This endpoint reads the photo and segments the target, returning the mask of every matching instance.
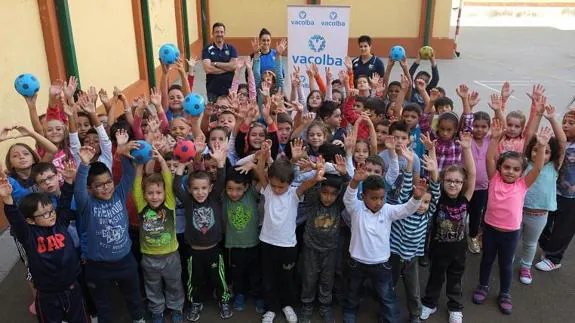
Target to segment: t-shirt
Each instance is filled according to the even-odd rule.
[[[433,240],[440,242],[457,242],[465,239],[465,227],[467,222],[468,212],[468,206],[469,202],[466,197],[461,194],[455,198],[451,198],[444,193],[442,193],[439,200],[434,218],[434,229],[432,234]]]
[[[403,176],[401,172],[403,170],[407,167],[408,160],[404,156],[398,155],[398,161],[399,165],[400,173],[396,180],[392,185],[391,189],[386,191],[386,203],[393,204],[398,204],[398,200],[399,198],[403,180]],[[384,161],[386,173],[389,168],[390,162],[391,164],[391,159],[389,155],[389,151],[387,149],[378,154]],[[417,175],[420,171],[420,160],[415,153],[414,156],[412,173]]]
[[[227,72],[220,74],[206,74],[206,88],[207,92],[218,96],[223,95],[227,95],[232,83],[234,72]],[[224,43],[221,49],[217,47],[214,42],[203,49],[202,54],[202,59],[208,59],[212,62],[222,62],[227,63],[233,58],[237,58],[237,50],[231,45]]]
[[[547,162],[542,169],[535,182],[530,187],[525,197],[524,207],[526,208],[553,211],[557,210],[557,197],[556,184],[558,177],[558,173],[553,162]],[[533,168],[533,164],[530,162],[524,174],[526,174]]]
[[[528,188],[525,182],[525,178],[521,177],[513,183],[505,183],[501,177],[500,173],[497,171],[490,181],[488,193],[488,200],[484,220],[489,225],[502,230],[519,230],[522,220],[522,212],[524,201]]]
[[[268,185],[260,190],[265,200],[264,207],[264,217],[261,232],[259,237],[261,241],[275,246],[284,247],[294,247],[297,243],[295,231],[296,229],[297,209],[299,201],[296,187],[290,186],[287,192],[277,196],[272,190],[271,185]]]
[[[158,208],[152,208],[144,199],[144,195],[141,176],[136,176],[133,187],[133,196],[139,214],[140,224],[140,249],[143,254],[152,255],[162,255],[174,252],[178,249],[178,243],[176,235],[175,214],[175,210],[176,204],[172,186],[172,176],[170,172],[162,172],[165,190],[165,201]]]
[[[303,239],[305,245],[315,250],[322,251],[332,250],[337,248],[339,237],[339,231],[341,219],[341,213],[345,208],[342,199],[342,193],[334,203],[329,206],[324,206],[320,201],[319,190],[315,188],[307,191],[303,201],[298,208],[299,216],[303,216],[306,222]]]
[[[491,139],[489,135],[486,135],[483,139],[482,144],[477,144],[476,140],[472,140],[471,146],[471,150],[473,158],[475,163],[476,169],[476,175],[475,190],[487,190],[489,183],[486,167],[486,156],[489,144]]]
[[[354,78],[356,81],[358,77],[362,75],[370,77],[375,73],[378,73],[380,77],[383,77],[385,71],[384,64],[379,58],[373,55],[368,61],[364,63],[361,58],[362,57],[357,57],[352,60]]]
[[[558,195],[567,198],[575,198],[575,143],[568,143],[565,154],[564,160],[561,168],[559,172],[559,178],[557,182],[557,189]]]
[[[259,242],[258,236],[259,232],[259,224],[257,202],[257,195],[259,195],[251,186],[238,201],[232,201],[224,193],[224,215],[227,219],[226,233],[225,238],[225,244],[226,248],[248,248],[256,246]]]

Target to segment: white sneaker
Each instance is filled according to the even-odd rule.
[[[287,306],[282,309],[282,310],[288,323],[297,323],[298,320],[295,312],[291,306]]]
[[[261,323],[273,323],[275,317],[275,313],[270,311],[268,311],[263,315]]]
[[[539,270],[547,272],[556,270],[557,269],[561,268],[561,264],[555,264],[551,261],[550,260],[545,258],[546,259],[544,259],[536,264],[535,263],[535,267]]]
[[[420,317],[421,320],[427,320],[431,314],[435,313],[437,310],[437,308],[430,308],[424,305],[422,305],[422,311]]]
[[[449,311],[449,323],[462,323],[463,321],[463,316],[462,312],[455,312]]]

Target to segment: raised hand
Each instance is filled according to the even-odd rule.
[[[499,140],[503,134],[503,127],[499,118],[495,117],[492,119],[491,126],[491,135],[492,139]]]
[[[410,87],[412,83],[409,77],[405,75],[402,74],[400,80],[400,86],[402,90],[403,91],[405,92]]]
[[[438,171],[438,167],[437,160],[433,158],[432,158],[428,155],[423,155],[422,162],[423,164],[423,168],[427,171],[431,173],[435,171]]]
[[[507,81],[503,83],[502,88],[500,94],[501,98],[503,103],[506,103],[509,98],[513,94],[514,90],[512,90],[509,82]]]
[[[292,158],[293,161],[297,161],[305,156],[306,148],[302,139],[299,138],[295,138],[294,140],[290,142],[290,146],[291,150]]]
[[[344,65],[347,69],[349,71],[353,69],[352,61],[351,57],[347,56],[344,59]]]
[[[89,114],[93,114],[96,113],[96,109],[93,101],[89,98],[89,94],[88,96],[82,96],[78,98],[78,103],[81,109],[85,112]]]
[[[67,99],[69,99],[73,98],[73,96],[77,88],[77,81],[76,77],[72,75],[69,79],[68,82],[63,84],[63,88],[64,94]]]
[[[259,53],[260,49],[259,40],[257,37],[254,37],[251,41],[252,48],[254,53]]]
[[[389,151],[394,151],[396,147],[396,144],[395,137],[391,135],[388,135],[384,137],[384,142],[386,149],[391,150]]]
[[[427,134],[422,133],[420,136],[420,140],[422,144],[423,144],[427,151],[430,151],[435,149],[435,143],[431,140],[429,135]]]
[[[527,96],[531,98],[532,102],[533,103],[534,103],[540,100],[541,97],[545,94],[545,90],[544,86],[540,84],[535,84],[532,89],[532,93],[526,93]]]
[[[556,111],[555,107],[548,104],[544,106],[546,107],[545,108],[544,117],[549,120],[555,119]]]
[[[161,103],[162,97],[161,92],[155,88],[152,88],[150,91],[150,101],[153,105],[157,107],[161,107]]]
[[[416,184],[413,190],[413,198],[417,200],[419,200],[427,193],[428,185],[426,179],[422,178],[420,178],[418,182]]]
[[[345,71],[341,70],[338,73],[338,78],[342,84],[347,84],[348,80],[349,80],[349,76],[348,75]]]
[[[58,96],[62,93],[64,85],[64,83],[63,81],[58,79],[52,82],[50,87],[49,90],[49,95],[52,96]]]
[[[126,144],[129,140],[129,136],[127,130],[123,129],[118,129],[115,134],[116,140],[116,142],[118,146]]]
[[[77,171],[77,167],[74,161],[69,159],[63,162],[63,169],[59,171],[62,176],[67,183],[71,184],[74,182],[76,175]]]
[[[374,89],[378,87],[379,87],[379,83],[381,78],[379,74],[378,73],[374,73],[369,77],[370,85],[371,83],[371,88]]]
[[[12,198],[11,196],[13,191],[13,187],[5,176],[4,176],[0,178],[0,198],[6,202]]]
[[[471,108],[475,107],[480,101],[479,93],[476,91],[472,91],[468,96],[468,101]]]
[[[262,95],[268,97],[270,94],[270,85],[266,82],[262,82],[261,85],[261,89],[260,91]]]
[[[141,148],[139,143],[136,141],[129,141],[129,142],[123,145],[118,145],[117,151],[116,149],[117,154],[124,156],[128,158],[133,159],[133,158],[130,154],[131,151],[137,149]]]
[[[182,57],[179,57],[176,61],[175,66],[177,70],[181,73],[185,74],[185,65]]]
[[[365,166],[365,163],[360,163],[355,170],[353,178],[353,180],[359,182],[363,181],[368,177],[368,173]]]
[[[316,164],[315,164],[308,158],[302,158],[296,161],[298,162],[294,163],[299,167],[301,172],[307,172],[316,168]]]
[[[401,145],[401,151],[403,156],[407,159],[408,163],[409,163],[413,162],[414,158],[414,152],[405,145]]]
[[[248,56],[249,57],[247,57],[242,61],[244,61],[244,65],[245,65],[247,69],[251,71],[253,66],[253,59]]]
[[[329,84],[331,84],[333,80],[333,74],[330,68],[329,67],[325,67],[326,81]]]
[[[95,106],[98,98],[98,94],[95,87],[94,86],[90,86],[87,93],[89,99],[91,103]]]
[[[456,89],[456,91],[459,97],[463,99],[467,99],[469,94],[469,89],[467,85],[465,84],[460,84]]]
[[[459,137],[460,138],[457,142],[460,144],[463,149],[471,149],[472,135],[470,132],[460,132]]]
[[[502,102],[501,97],[497,94],[492,94],[490,97],[490,102],[488,102],[489,107],[494,111],[498,111],[501,110],[502,106]]]
[[[98,93],[100,100],[101,101],[103,105],[108,106],[106,105],[110,105],[110,100],[108,96],[107,92],[105,89],[101,88]]]
[[[21,134],[16,136],[14,137],[16,138],[29,136],[31,135],[33,131],[23,125],[17,125],[12,128],[16,130]]]
[[[89,165],[90,161],[94,158],[95,154],[95,150],[93,147],[89,146],[81,146],[79,152],[80,159],[83,165]],[[118,146],[118,150],[119,148],[121,146]]]
[[[205,149],[207,145],[206,142],[206,138],[204,134],[202,133],[201,133],[194,139],[194,143],[196,151],[197,152],[201,154]]]
[[[187,61],[188,67],[191,72],[194,68],[198,60],[198,58],[194,56],[191,56]]]
[[[357,135],[352,129],[352,131],[349,135],[345,136],[344,137],[344,144],[346,153],[353,153],[357,140]]]
[[[440,92],[437,88],[432,88],[430,92],[430,101],[433,102],[434,102],[441,97],[441,93]]]
[[[424,80],[420,79],[416,79],[415,82],[415,86],[417,90],[417,91],[421,93],[421,92],[425,91],[426,84]]]
[[[325,174],[325,163],[324,158],[320,155],[317,160],[316,164],[316,168],[317,170],[316,175],[314,179],[317,181],[322,181],[326,179],[324,176]]]
[[[553,131],[548,127],[543,127],[537,135],[537,141],[538,145],[542,146],[546,146],[553,135]]]
[[[346,160],[345,159],[342,155],[337,154],[335,157],[335,162],[334,166],[337,171],[342,175],[347,174]]]
[[[240,166],[235,167],[235,170],[239,172],[241,173],[239,174],[247,174],[253,169],[257,166],[256,165],[255,163],[250,161]]]
[[[287,48],[288,44],[288,42],[286,38],[282,38],[278,43],[276,47],[276,51],[279,55],[280,56],[284,53]]]
[[[227,157],[227,143],[221,144],[218,143],[213,146],[212,149],[209,154],[213,159],[217,161],[218,165],[219,168],[223,168],[225,165]]]
[[[544,95],[540,95],[542,96],[538,96],[536,100],[532,102],[534,105],[535,110],[538,115],[540,115],[544,114],[545,110],[545,106],[547,105],[547,97]]]

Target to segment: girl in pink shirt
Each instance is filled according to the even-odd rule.
[[[544,164],[545,154],[538,154],[532,168],[525,176],[521,176],[527,166],[527,162],[524,156],[517,152],[511,151],[500,154],[496,164],[495,157],[498,142],[503,132],[500,120],[494,118],[491,129],[492,139],[488,149],[486,161],[487,174],[490,181],[489,186],[487,208],[484,221],[483,242],[483,251],[481,260],[479,285],[473,295],[473,303],[482,304],[487,297],[490,272],[496,257],[498,258],[500,271],[500,290],[498,298],[498,303],[500,311],[505,314],[511,314],[512,310],[510,291],[513,258],[519,237],[524,199],[528,189],[536,180]],[[551,128],[544,128],[537,136],[537,145],[538,149],[544,150],[552,134]]]

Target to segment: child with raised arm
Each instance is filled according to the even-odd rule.
[[[512,311],[512,305],[510,291],[513,269],[513,261],[516,247],[521,231],[522,212],[526,194],[529,188],[536,180],[544,166],[545,154],[538,154],[529,172],[522,176],[527,166],[527,162],[522,154],[512,151],[506,152],[500,155],[496,162],[495,158],[498,141],[502,135],[502,127],[499,119],[494,119],[492,123],[492,140],[489,147],[486,162],[488,176],[490,180],[487,207],[484,220],[483,243],[483,249],[480,270],[479,284],[472,297],[474,304],[482,304],[486,299],[488,293],[491,268],[496,258],[498,258],[500,278],[499,293],[497,300],[500,311],[508,316]],[[537,136],[537,151],[544,151],[552,135],[551,129],[545,127]]]
[[[166,162],[158,151],[154,149],[154,159],[161,165],[161,174],[155,173],[143,178],[144,165],[138,165],[136,169],[136,175],[133,187],[133,194],[140,221],[140,247],[142,254],[141,262],[147,299],[153,322],[163,322],[163,314],[166,307],[171,311],[171,322],[177,323],[184,322],[182,313],[184,302],[184,293],[181,278],[181,265],[176,234],[175,212],[176,202],[172,186],[172,175]]]
[[[78,169],[74,191],[79,221],[84,222],[85,241],[87,245],[85,252],[86,264],[85,270],[86,280],[98,312],[98,320],[102,323],[116,322],[114,300],[109,297],[115,288],[119,288],[123,296],[132,320],[139,323],[144,323],[144,309],[141,300],[139,277],[137,271],[138,265],[131,251],[131,242],[128,231],[128,213],[125,202],[135,177],[134,167],[130,159],[130,151],[140,147],[136,142],[127,142],[127,134],[123,136],[119,136],[118,146],[116,153],[122,155],[123,176],[118,186],[115,185],[110,171],[106,165],[100,162],[89,163],[95,157],[95,150],[89,146],[81,147],[79,153],[81,162]]]
[[[420,181],[414,190],[413,196],[407,203],[399,205],[384,204],[385,200],[385,182],[380,176],[368,176],[365,168],[361,165],[355,172],[354,176],[345,193],[343,199],[346,209],[351,214],[351,240],[349,250],[351,257],[349,265],[351,269],[347,280],[346,293],[346,300],[343,305],[343,323],[355,323],[359,306],[361,286],[366,278],[370,278],[378,295],[380,303],[379,321],[397,322],[400,320],[400,311],[392,283],[391,265],[389,261],[390,255],[390,233],[392,222],[405,218],[412,214],[420,207],[421,199],[427,190],[427,185],[425,181]],[[358,184],[363,181],[362,201],[357,196]]]
[[[185,164],[179,163],[173,185],[175,195],[184,205],[186,213],[186,242],[191,246],[190,255],[187,263],[189,276],[187,290],[187,298],[191,305],[186,314],[186,319],[193,322],[199,321],[203,307],[202,290],[211,285],[215,289],[219,302],[221,319],[228,319],[234,316],[230,305],[231,295],[226,282],[223,254],[219,247],[225,227],[224,219],[222,213],[222,193],[224,189],[225,181],[226,145],[215,144],[212,148],[210,155],[213,160],[217,162],[217,171],[214,181],[206,171],[195,171],[188,175],[184,188],[182,181]]]
[[[467,248],[467,242],[465,229],[468,215],[469,202],[473,194],[476,174],[475,166],[471,150],[471,133],[461,133],[458,144],[462,147],[464,165],[450,165],[443,170],[441,177],[441,193],[433,219],[433,226],[429,253],[431,262],[430,271],[425,291],[425,296],[421,299],[422,303],[421,320],[427,320],[429,316],[437,311],[437,306],[444,281],[447,279],[446,292],[448,300],[449,323],[459,323],[463,322],[462,284]]]

